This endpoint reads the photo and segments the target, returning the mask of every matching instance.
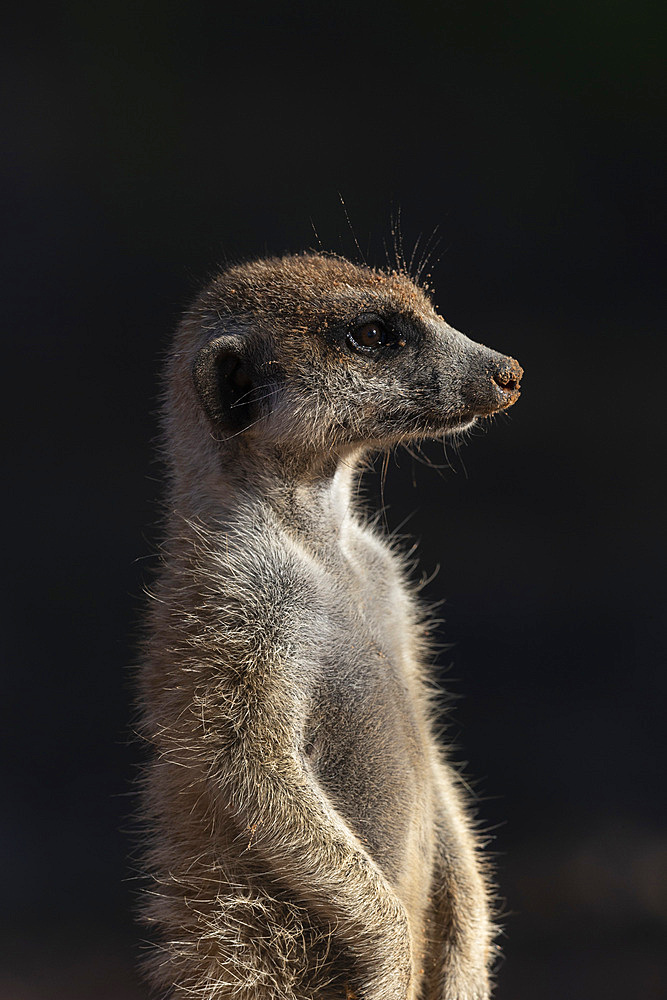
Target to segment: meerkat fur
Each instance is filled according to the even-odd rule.
[[[516,362],[467,339],[443,322],[426,293],[405,274],[356,265],[332,255],[310,253],[233,265],[211,282],[186,313],[173,341],[165,371],[163,427],[168,480],[163,544],[149,608],[140,677],[141,732],[151,747],[142,800],[147,826],[145,916],[156,941],[146,969],[158,997],[214,1000],[487,1000],[494,945],[488,877],[460,782],[435,736],[426,618],[400,552],[359,511],[354,490],[360,463],[373,450],[454,433],[516,401],[521,370]]]

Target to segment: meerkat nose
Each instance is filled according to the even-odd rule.
[[[511,358],[504,358],[503,360],[491,374],[491,378],[506,400],[505,406],[512,405],[518,397],[520,390],[520,381],[523,374],[523,369],[515,359]]]

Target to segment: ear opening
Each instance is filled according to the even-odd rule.
[[[209,420],[215,425],[237,432],[246,428],[256,417],[257,406],[253,399],[255,383],[250,363],[247,358],[242,341],[235,336],[226,336],[210,342],[197,353],[192,369],[193,382],[200,402]]]

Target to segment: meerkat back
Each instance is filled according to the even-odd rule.
[[[364,519],[354,500],[359,466],[369,451],[456,433],[517,401],[522,370],[515,361],[471,341],[444,323],[424,291],[402,273],[378,271],[319,253],[245,263],[223,272],[204,290],[182,320],[166,366],[163,421],[168,488],[161,566],[152,590],[141,674],[142,731],[152,750],[143,795],[147,825],[145,917],[157,939],[147,975],[160,995],[205,1000],[344,1000],[482,1000],[487,997],[494,950],[487,878],[457,779],[434,735],[424,617],[399,554]]]

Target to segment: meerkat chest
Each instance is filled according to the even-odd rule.
[[[320,603],[320,629],[310,629],[310,661],[314,664],[305,750],[311,766],[329,797],[388,874],[400,880],[405,861],[425,825],[430,807],[429,732],[415,651],[409,599],[399,581],[379,572],[378,566],[369,565],[363,573],[353,572],[346,578],[338,575],[332,590],[332,581],[322,578],[322,595],[337,595],[327,611],[324,599]]]

